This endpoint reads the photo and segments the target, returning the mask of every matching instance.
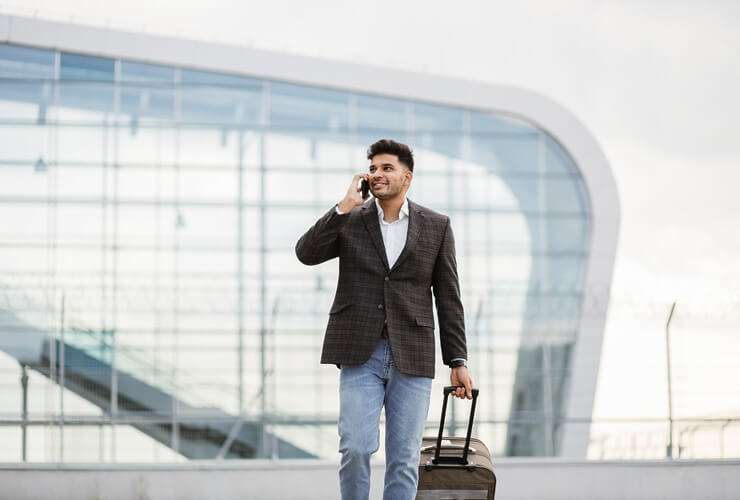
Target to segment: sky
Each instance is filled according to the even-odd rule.
[[[409,70],[529,89],[555,100],[581,120],[605,152],[616,179],[622,209],[620,235],[594,417],[663,417],[666,411],[664,323],[672,301],[676,301],[674,369],[677,411],[685,416],[740,415],[740,399],[732,382],[740,377],[734,362],[740,354],[740,232],[736,229],[740,211],[740,127],[736,124],[740,111],[740,1],[536,1],[502,2],[375,1],[357,2],[317,0],[310,2],[275,0],[269,2],[169,0],[88,1],[78,0],[1,0],[0,12],[37,16],[140,32],[158,33]]]

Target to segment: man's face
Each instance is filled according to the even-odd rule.
[[[390,199],[400,194],[405,193],[410,185],[413,175],[411,171],[403,164],[399,161],[397,156],[392,154],[378,154],[373,157],[369,169],[369,179],[371,191],[374,196],[379,199]]]

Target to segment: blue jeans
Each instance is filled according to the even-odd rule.
[[[419,376],[409,376],[398,371],[393,363],[391,349],[387,339],[381,337],[371,357],[362,365],[341,365],[340,380],[340,412],[338,429],[340,438],[339,451],[341,455],[339,475],[342,500],[367,500],[369,496],[370,480],[370,458],[379,448],[379,420],[381,408],[385,405],[386,427],[385,433],[386,465],[383,500],[414,500],[416,495],[419,459],[422,437],[429,407],[432,378]]]

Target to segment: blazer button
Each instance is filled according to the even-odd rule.
[[[378,307],[378,309],[383,310],[381,309],[385,309],[384,308],[383,304],[379,304]]]
[[[389,277],[387,276],[383,279],[387,282],[389,281]]]

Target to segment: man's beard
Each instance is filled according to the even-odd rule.
[[[377,198],[381,200],[388,199],[395,197],[401,194],[402,190],[400,189],[393,191],[389,184],[386,189],[383,193],[376,193],[371,190],[371,192],[375,198]]]

